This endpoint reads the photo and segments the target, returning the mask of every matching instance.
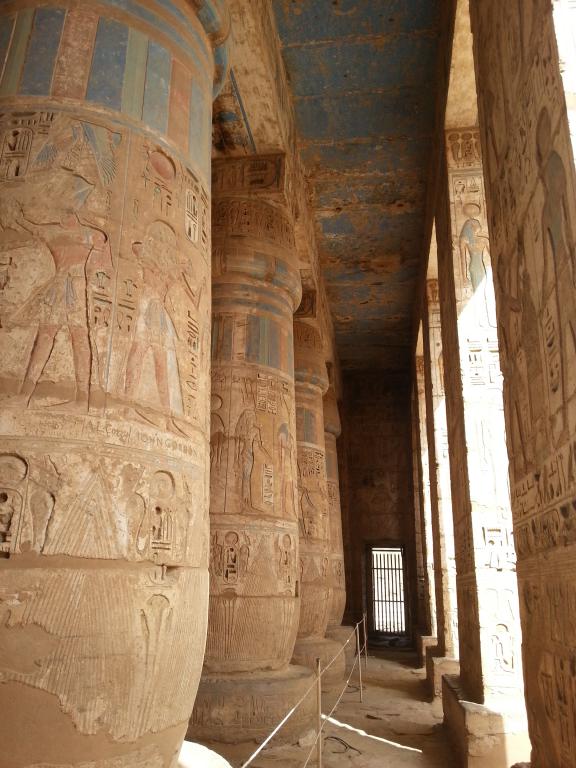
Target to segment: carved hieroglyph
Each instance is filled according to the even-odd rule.
[[[417,475],[420,496],[421,544],[422,551],[425,556],[424,560],[425,578],[424,600],[426,615],[424,630],[430,636],[435,638],[437,633],[436,616],[436,603],[433,542],[432,515],[427,428],[427,417],[425,383],[425,366],[423,354],[417,355],[415,361],[415,374],[413,412],[415,432],[413,440],[418,452],[414,460],[417,466]]]
[[[201,670],[207,615],[208,561],[208,467],[210,303],[208,144],[182,124],[182,111],[210,120],[216,26],[224,24],[219,4],[210,23],[211,43],[189,2],[162,3],[179,18],[180,33],[166,22],[161,43],[143,18],[159,18],[161,4],[153,2],[107,18],[86,1],[56,8],[10,5],[11,15],[0,18],[0,29],[11,29],[0,86],[0,494],[0,698],[3,763],[8,768],[38,765],[150,766],[166,768],[172,764],[190,713]],[[31,717],[35,723],[34,739],[22,736]],[[154,733],[157,750],[139,744]]]
[[[473,129],[449,131],[446,135],[452,254],[447,241],[439,250],[439,272],[446,395],[451,456],[462,457],[451,465],[457,572],[459,633],[460,638],[461,686],[470,700],[481,703],[490,701],[493,708],[510,707],[516,700],[519,712],[523,706],[516,565],[508,484],[507,459],[493,280],[485,202],[483,169],[479,155],[479,132]],[[450,230],[439,226],[439,235]]]
[[[337,439],[341,433],[341,426],[336,396],[333,388],[329,388],[323,399],[324,431],[326,458],[326,470],[328,497],[329,540],[329,568],[331,584],[330,603],[328,614],[328,628],[340,627],[344,613],[346,601],[346,588],[344,570],[344,558],[338,468]]]
[[[326,466],[323,396],[328,391],[328,379],[321,336],[315,326],[298,320],[294,324],[294,346],[296,389],[296,421],[298,452],[298,493],[300,536],[300,574],[302,586],[302,600],[297,641],[293,660],[314,668],[316,658],[320,657],[324,667],[340,649],[337,644],[324,638],[328,623],[332,604],[332,587],[330,539],[330,505]],[[341,654],[324,682],[343,676],[344,658]]]
[[[300,605],[297,500],[297,469],[293,347],[293,313],[300,300],[301,288],[291,220],[280,195],[285,179],[283,155],[216,161],[213,168],[213,186],[216,195],[213,208],[213,328],[212,347],[210,608],[205,670],[191,724],[190,737],[237,742],[266,735],[272,722],[281,719],[293,695],[296,700],[307,673],[288,669],[296,637]]]
[[[292,317],[301,292],[291,228],[286,210],[257,197],[226,197],[220,177],[230,172],[225,161],[214,164],[214,177],[219,193],[214,203],[212,388],[211,439],[211,592],[209,629],[205,667],[207,671],[232,672],[281,668],[289,662],[295,640],[298,610],[298,534],[296,512],[296,459]],[[245,161],[254,178],[252,192],[259,188],[261,176],[283,172],[275,157]]]
[[[494,0],[471,3],[479,94],[481,135],[486,174],[486,194],[490,216],[491,253],[495,276],[496,301],[504,383],[504,398],[523,641],[525,689],[534,768],[550,768],[573,765],[576,752],[576,661],[574,656],[576,629],[576,454],[575,450],[576,412],[576,178],[550,3],[540,0],[502,4]]]
[[[434,576],[436,596],[438,653],[439,657],[458,658],[458,635],[455,561],[450,478],[450,463],[446,415],[440,310],[437,279],[429,279],[426,288],[426,308],[427,316],[423,318],[427,436],[429,455],[430,493],[431,497],[433,545],[435,571]]]

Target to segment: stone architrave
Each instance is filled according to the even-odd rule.
[[[423,330],[425,374],[427,438],[429,457],[430,489],[432,508],[432,524],[437,631],[437,645],[426,650],[426,661],[428,686],[433,697],[440,697],[442,692],[442,675],[448,672],[455,673],[458,669],[458,632],[456,586],[456,572],[450,478],[450,461],[448,445],[439,296],[437,279],[427,280],[425,313],[422,324]]]
[[[526,703],[534,768],[572,767],[576,750],[576,450],[576,301],[576,175],[552,13],[552,2],[500,3],[496,0],[470,2],[480,119],[480,135],[484,165],[504,393],[514,538],[516,548]]]
[[[413,440],[416,453],[414,458],[415,466],[415,489],[419,495],[420,528],[422,541],[421,545],[423,558],[424,582],[425,622],[419,637],[419,653],[421,664],[425,663],[426,647],[437,645],[436,606],[432,517],[432,508],[430,488],[430,475],[426,418],[425,373],[424,355],[417,355],[415,361],[415,380],[413,394]]]
[[[352,665],[356,650],[356,640],[350,638],[354,628],[350,626],[341,626],[346,604],[346,587],[344,561],[342,518],[339,481],[337,440],[341,433],[341,423],[335,390],[331,386],[323,399],[324,431],[326,459],[326,471],[329,513],[329,570],[332,583],[326,637],[342,644],[346,643],[345,652],[348,667]]]
[[[291,218],[287,206],[285,156],[273,155],[213,162],[213,325],[212,348],[210,611],[204,671],[190,727],[189,738],[221,742],[262,741],[307,689],[313,678],[307,668],[289,665],[296,639],[300,609],[296,426],[293,349],[293,313],[300,300],[301,286]],[[310,716],[311,697],[277,738],[291,739]]]
[[[208,469],[210,330],[210,120],[214,81],[222,80],[228,19],[222,2],[189,3],[182,0],[125,4],[63,0],[57,4],[21,2],[3,3],[0,21],[4,67],[0,79],[0,355],[0,692],[2,763],[7,768],[84,765],[159,768],[174,766],[190,715],[202,667],[208,612]]]
[[[316,326],[297,320],[294,324],[294,359],[296,387],[299,528],[300,532],[300,568],[302,597],[298,636],[293,657],[294,662],[315,669],[316,659],[320,657],[322,669],[339,653],[337,659],[322,679],[327,688],[344,678],[345,660],[341,644],[325,638],[332,605],[333,580],[331,576],[330,523],[329,491],[327,479],[323,396],[328,390],[328,379],[321,336]]]
[[[492,732],[492,750],[485,750],[485,764],[497,767],[530,757],[524,700],[516,562],[508,481],[508,463],[493,278],[478,129],[453,129],[446,133],[447,178],[450,209],[450,236],[439,250],[439,269],[443,338],[447,372],[446,383],[450,450],[462,459],[451,465],[456,552],[461,674],[445,686],[446,721],[452,732],[466,732],[469,742],[462,745],[464,755],[476,753],[475,738],[481,738],[465,702],[482,704],[498,723]],[[462,726],[463,718],[458,709],[465,713],[466,727]]]

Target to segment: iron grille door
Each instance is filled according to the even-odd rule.
[[[406,628],[403,550],[400,548],[372,548],[372,578],[374,630],[377,632],[393,634],[406,634]]]

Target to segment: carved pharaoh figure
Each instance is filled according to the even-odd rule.
[[[0,387],[0,626],[0,658],[0,740],[14,766],[65,765],[111,768],[163,768],[175,762],[199,682],[206,634],[208,586],[208,526],[209,312],[203,300],[208,292],[210,149],[194,127],[209,116],[213,90],[224,76],[229,18],[225,2],[205,1],[202,11],[184,0],[170,0],[177,19],[153,0],[110,11],[109,5],[80,0],[49,7],[41,3],[0,8],[0,28],[10,31],[1,56],[15,62],[15,87],[6,89],[5,70],[0,73],[3,101],[0,119],[0,355],[4,361]],[[120,97],[132,66],[114,47],[116,39],[140,41],[147,76]],[[166,100],[152,113],[145,105],[144,88],[151,80],[166,85]],[[33,711],[36,736],[31,740],[20,738]],[[25,81],[31,71],[42,72],[31,96]],[[199,217],[198,238],[191,237],[189,216]],[[187,205],[186,188],[195,190],[198,206]],[[163,13],[163,32],[155,23]]]

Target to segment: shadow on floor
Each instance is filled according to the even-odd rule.
[[[369,659],[367,671],[363,667],[363,676],[365,683],[363,702],[359,701],[358,679],[355,674],[336,712],[327,719],[328,708],[324,707],[323,754],[324,768],[382,768],[387,765],[396,768],[456,768],[457,760],[442,726],[441,718],[433,714],[431,704],[426,701],[423,670],[415,669],[416,655],[408,652],[378,650]],[[250,768],[302,768],[309,753],[313,753],[308,766],[316,766],[314,726],[312,722],[310,730],[296,745],[271,745],[258,756]],[[257,745],[238,745],[233,747],[209,744],[208,746],[224,755],[235,768],[239,768]]]

